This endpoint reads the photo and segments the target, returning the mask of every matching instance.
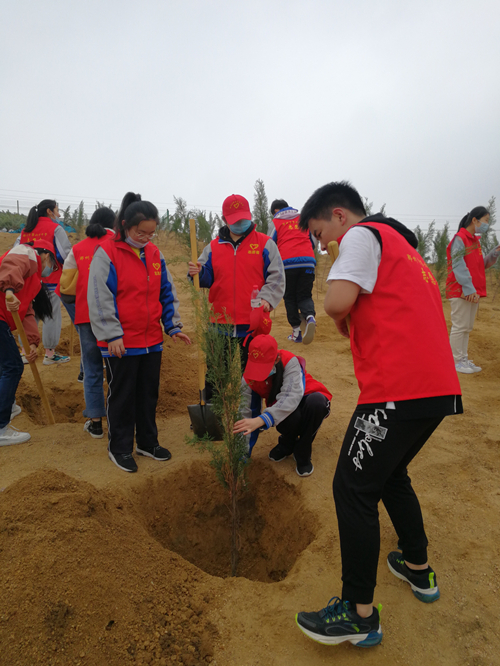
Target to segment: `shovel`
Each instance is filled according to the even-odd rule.
[[[39,394],[46,413],[49,424],[55,424],[55,420],[46,394],[35,362],[30,362],[29,364],[31,368]],[[17,311],[12,311],[11,314],[21,339],[24,350],[27,352],[30,348],[24,327]],[[6,295],[6,300],[13,300],[11,293],[9,291]]]
[[[208,435],[215,441],[221,441],[223,437],[219,423],[209,404],[205,403],[205,365],[203,353],[200,345],[198,345],[198,371],[199,393],[200,404],[196,405],[188,405],[188,411],[191,421],[193,432],[198,437],[202,437]],[[197,247],[195,219],[189,219],[190,231],[191,257],[192,262],[197,263]],[[199,280],[199,276],[197,273],[193,278],[195,288],[198,293],[200,289]],[[196,314],[197,330],[200,326],[199,315],[199,310],[197,305],[196,310]]]

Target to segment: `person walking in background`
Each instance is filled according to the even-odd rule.
[[[312,296],[316,262],[315,255],[315,242],[310,232],[304,231],[299,228],[299,211],[289,206],[285,200],[274,200],[271,205],[271,212],[275,229],[271,238],[276,242],[285,268],[286,284],[284,299],[288,322],[292,327],[292,332],[287,338],[293,342],[307,344],[311,343],[314,338],[316,324],[314,303]],[[304,336],[301,331],[301,321],[304,321]]]
[[[52,244],[44,240],[37,239],[33,247],[26,244],[17,245],[0,257],[0,446],[12,445],[28,441],[31,437],[29,433],[20,431],[9,426],[9,422],[22,410],[15,402],[15,396],[24,368],[12,331],[17,328],[12,313],[17,312],[23,324],[30,347],[26,357],[28,362],[34,362],[37,357],[37,349],[40,339],[35,315],[42,321],[52,315],[52,307],[48,292],[42,286],[42,275],[47,276],[53,269],[57,260],[52,252]],[[8,295],[12,296],[11,300],[5,299]]]
[[[233,325],[232,337],[236,337],[240,343],[242,371],[246,364],[247,347],[243,344],[249,332],[252,307],[263,307],[264,312],[269,312],[276,308],[283,296],[285,287],[285,280],[283,264],[275,243],[266,235],[256,231],[248,201],[243,196],[233,194],[225,199],[222,206],[222,218],[226,225],[220,229],[218,237],[205,247],[196,264],[189,261],[189,277],[199,274],[201,288],[209,288],[209,300],[212,306],[214,323]],[[209,402],[212,392],[211,385],[207,384],[205,397]]]
[[[301,210],[300,227],[311,231],[324,250],[334,240],[339,243],[339,255],[330,271],[324,307],[342,336],[349,338],[360,395],[341,447],[333,483],[333,490],[339,530],[343,586],[341,598],[333,597],[325,608],[317,612],[299,612],[295,618],[299,628],[308,636],[321,643],[334,644],[346,641],[365,647],[378,645],[382,639],[379,611],[373,604],[380,547],[379,502],[383,502],[397,534],[402,552],[390,551],[387,560],[389,570],[398,578],[409,584],[415,596],[425,603],[436,601],[440,596],[435,573],[428,564],[427,547],[428,543],[419,502],[411,483],[407,468],[445,416],[463,412],[460,388],[449,343],[439,287],[433,275],[416,250],[417,240],[414,234],[402,224],[381,214],[367,216],[361,196],[348,182],[334,182],[317,189]]]
[[[162,253],[152,242],[159,221],[158,210],[151,202],[141,200],[141,195],[130,192],[124,196],[115,224],[116,236],[97,246],[90,267],[87,295],[91,328],[105,360],[108,380],[107,410],[108,430],[108,454],[111,461],[126,472],[137,472],[137,465],[133,456],[134,430],[136,438],[136,453],[161,461],[169,460],[172,456],[167,449],[159,445],[156,418],[163,344],[162,322],[165,331],[175,343],[178,339],[189,345],[192,341],[183,332],[178,310],[179,304],[174,284]]]
[[[266,430],[274,426],[280,434],[277,445],[273,447],[269,453],[269,459],[275,462],[280,462],[293,455],[296,465],[296,473],[302,477],[310,476],[314,470],[311,458],[313,441],[323,421],[330,414],[330,401],[332,396],[326,387],[305,371],[305,360],[285,350],[280,350],[274,337],[270,335],[257,335],[250,343],[247,364],[243,374],[242,385],[241,419],[234,424],[234,432],[248,436],[248,447],[250,456],[260,430]],[[262,400],[266,401],[266,408],[262,412]]]
[[[83,428],[94,438],[103,438],[102,417],[106,417],[103,386],[103,359],[90,323],[87,295],[90,265],[96,248],[114,236],[113,228],[116,214],[109,207],[101,207],[94,212],[86,229],[87,238],[74,245],[64,263],[60,281],[61,298],[63,302],[74,303],[74,323],[78,328],[80,340],[83,369],[85,408],[82,414],[88,419]]]
[[[490,213],[483,205],[474,208],[462,218],[457,232],[447,248],[448,272],[446,283],[446,296],[451,302],[451,323],[450,342],[457,372],[468,374],[480,372],[482,368],[476,365],[468,357],[468,343],[479,305],[479,300],[487,295],[485,269],[495,264],[500,254],[500,245],[483,257],[480,241],[480,236],[488,229]]]
[[[44,321],[42,332],[42,340],[45,351],[43,365],[66,363],[70,360],[69,356],[58,354],[55,349],[59,343],[62,323],[61,310],[61,302],[55,291],[58,286],[63,264],[71,249],[71,244],[63,227],[55,221],[60,217],[57,201],[46,199],[30,209],[25,226],[15,244],[33,242],[44,240],[49,243],[56,260],[56,264],[50,276],[41,278],[49,291],[53,314],[52,317]]]

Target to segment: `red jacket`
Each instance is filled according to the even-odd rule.
[[[454,240],[457,236],[463,241],[465,248],[464,260],[470,273],[476,293],[481,297],[487,296],[486,285],[485,266],[479,237],[471,233],[465,228],[461,228],[453,238],[447,247],[448,273],[446,283],[446,298],[460,298],[462,295],[462,287],[457,281],[452,268],[451,246]]]
[[[250,302],[254,284],[260,290],[265,283],[265,246],[270,238],[264,234],[254,230],[235,248],[232,243],[222,241],[218,238],[211,242],[211,262],[214,278],[209,293],[209,300],[217,317],[218,323],[243,324],[249,324],[250,320],[251,306]]]
[[[297,358],[302,369],[305,383],[304,395],[308,395],[315,392],[323,394],[329,401],[333,396],[324,385],[312,377],[305,369],[306,364],[304,359],[286,350],[278,350],[284,368],[292,358]],[[273,378],[270,377],[262,381],[247,381],[248,386],[262,398],[266,400],[266,406],[271,406],[267,401],[271,391]]]
[[[97,237],[91,238],[89,237],[79,242],[73,246],[73,255],[77,266],[78,274],[76,287],[75,304],[75,324],[90,323],[89,312],[87,299],[88,281],[90,266],[96,247],[101,245],[114,236],[113,230],[107,230],[107,234],[98,239]]]
[[[54,233],[58,225],[49,218],[47,217],[40,217],[34,230],[28,233],[22,230],[20,239],[20,243],[23,244],[39,239],[43,239],[51,244],[53,248],[53,253],[57,264],[58,270],[53,272],[50,276],[41,278],[42,282],[49,284],[58,284],[59,282],[62,269],[62,266],[57,259],[56,249],[54,243]]]
[[[376,283],[372,294],[359,294],[351,310],[350,337],[355,372],[360,390],[358,404],[398,401],[448,395],[460,395],[461,391],[449,342],[440,293],[436,280],[422,258],[397,231],[385,224],[370,222],[356,225],[371,227],[379,231],[382,241],[382,253]]]

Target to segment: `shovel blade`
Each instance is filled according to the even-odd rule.
[[[222,431],[219,423],[209,404],[188,405],[188,410],[194,434],[199,437],[202,437],[207,434],[215,441],[221,441],[223,438]]]

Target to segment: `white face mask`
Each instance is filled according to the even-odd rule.
[[[133,240],[128,234],[126,238],[125,237],[125,242],[131,246],[137,249],[141,249],[145,247],[149,242],[150,241],[143,242],[143,243]]]

